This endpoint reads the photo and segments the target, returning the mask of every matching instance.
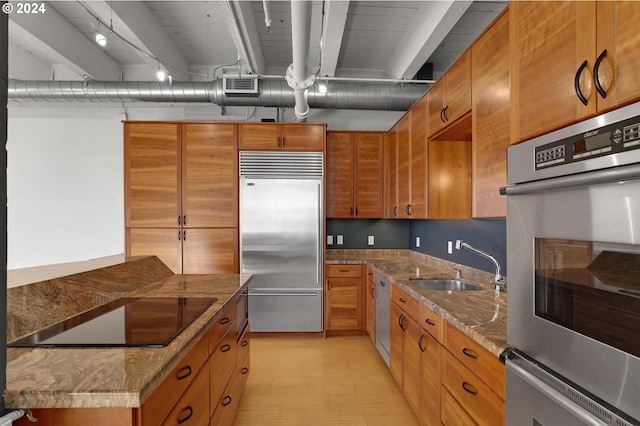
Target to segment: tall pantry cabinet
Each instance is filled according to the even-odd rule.
[[[239,269],[238,240],[238,182],[237,125],[222,123],[132,122],[124,123],[125,141],[125,210],[126,254],[130,256],[145,255],[156,255],[176,273],[237,273]]]

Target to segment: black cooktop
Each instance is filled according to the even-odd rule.
[[[26,337],[7,344],[12,347],[162,347],[167,345],[212,304],[218,299],[216,298],[189,298],[121,298]]]

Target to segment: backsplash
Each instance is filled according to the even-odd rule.
[[[405,249],[409,248],[409,232],[410,228],[408,220],[388,220],[366,219],[327,219],[326,224],[326,236],[333,235],[333,245],[326,244],[326,249]],[[343,245],[337,245],[337,239],[338,235],[343,235]],[[368,245],[368,236],[374,236],[374,245]]]

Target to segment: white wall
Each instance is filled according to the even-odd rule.
[[[275,118],[276,110],[272,108],[239,108],[221,108],[217,106],[179,105],[140,105],[116,106],[92,105],[72,106],[64,104],[22,104],[9,102],[7,187],[8,207],[8,269],[80,261],[124,253],[124,213],[122,120],[183,120],[242,121],[246,120],[259,121],[261,117]],[[402,112],[365,111],[311,110],[309,122],[327,122],[329,130],[388,130],[401,116]],[[280,111],[282,121],[293,121],[292,110]]]

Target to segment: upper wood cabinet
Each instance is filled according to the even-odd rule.
[[[285,124],[277,123],[247,123],[239,125],[239,136],[238,149],[246,151],[262,151],[275,150],[298,151],[324,151],[325,141],[326,125],[322,124],[292,123]]]
[[[383,134],[379,132],[328,132],[327,137],[327,218],[382,218],[383,151]]]
[[[235,124],[228,124],[128,122],[125,126],[125,183],[126,227],[238,227],[237,137]]]
[[[397,162],[397,153],[396,126],[384,134],[384,171],[383,175],[384,182],[383,195],[384,199],[383,204],[384,218],[393,218],[397,217],[398,211],[398,202],[397,193],[398,189]]]
[[[395,209],[395,218],[409,218],[411,213],[410,209],[411,199],[411,186],[410,184],[412,176],[411,171],[411,153],[410,136],[411,126],[409,113],[405,113],[397,124],[396,129],[397,161],[397,209]]]
[[[427,145],[427,134],[428,130],[427,113],[427,99],[424,97],[413,105],[409,112],[410,124],[410,177],[409,187],[410,185],[409,217],[416,219],[427,218],[428,214],[427,207],[428,186],[427,173],[428,156]]]
[[[429,164],[428,168],[429,178],[429,209],[428,218],[433,219],[466,219],[471,217],[471,141],[461,140],[443,141],[431,140],[429,144]]]
[[[472,98],[473,102],[472,113],[472,218],[506,217],[506,197],[499,195],[499,188],[506,186],[506,154],[510,141],[510,79],[509,46],[509,15],[506,10],[472,46]]]
[[[429,135],[434,135],[466,114],[471,110],[471,52],[467,49],[457,61],[429,90],[427,94],[428,112]]]
[[[640,18],[640,5],[636,2],[614,2],[567,1],[563,2],[511,2],[510,7],[512,78],[512,119],[511,142],[516,143],[574,123],[600,113],[640,99],[640,81],[637,77],[637,71],[640,67],[640,33],[634,28]]]

